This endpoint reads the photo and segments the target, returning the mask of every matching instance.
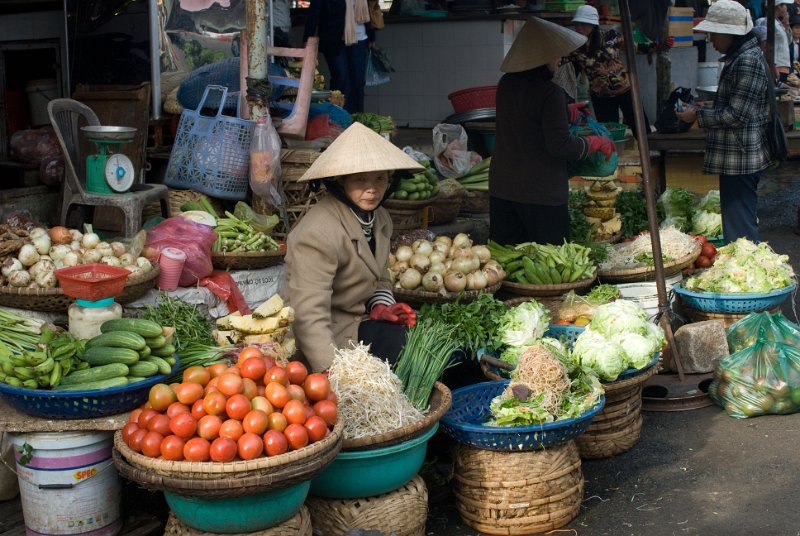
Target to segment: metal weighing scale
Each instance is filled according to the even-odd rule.
[[[104,126],[86,126],[81,128],[88,140],[96,144],[98,153],[88,155],[86,161],[86,188],[88,192],[99,194],[111,194],[127,192],[134,183],[135,171],[132,161],[126,155],[112,151],[117,145],[134,142],[136,129],[132,127]]]

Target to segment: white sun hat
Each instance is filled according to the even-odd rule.
[[[718,0],[708,8],[705,19],[692,29],[694,30],[715,33],[734,35],[744,35],[751,31],[753,27],[752,17],[744,6],[733,0]]]
[[[572,19],[571,23],[583,23],[595,25],[599,25],[599,15],[597,9],[589,5],[583,5],[578,7]]]
[[[572,30],[537,17],[531,17],[525,24],[506,55],[500,67],[501,72],[512,73],[526,71],[544,65],[567,55],[581,46],[586,42],[586,37]]]
[[[362,124],[355,121],[351,126],[341,133],[315,161],[298,181],[307,181],[335,177],[352,174],[376,171],[390,171],[404,169],[419,171],[425,168],[388,140]]]

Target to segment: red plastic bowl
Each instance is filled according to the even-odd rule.
[[[131,272],[124,268],[112,266],[100,263],[93,263],[59,269],[54,272],[65,295],[75,298],[90,301],[94,301],[119,295],[123,292],[127,277]]]
[[[476,109],[489,108],[496,108],[496,94],[497,86],[481,86],[460,90],[449,94],[448,97],[454,109],[455,113],[460,113]]]

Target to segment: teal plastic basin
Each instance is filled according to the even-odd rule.
[[[311,494],[324,498],[347,499],[370,497],[396,490],[410,481],[419,471],[424,461],[428,441],[438,428],[438,421],[430,430],[418,437],[397,445],[377,449],[361,451],[341,451],[331,464],[313,478],[311,482]]]
[[[196,530],[221,534],[242,533],[261,531],[279,524],[289,519],[297,513],[307,497],[310,485],[310,480],[278,490],[240,497],[231,497],[215,498],[183,496],[172,492],[164,491],[165,498],[171,510],[180,521]]]

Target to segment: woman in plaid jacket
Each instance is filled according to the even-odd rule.
[[[720,194],[724,238],[727,243],[743,237],[755,242],[759,240],[756,211],[757,205],[757,187],[762,173],[770,164],[771,159],[766,138],[766,126],[769,116],[769,104],[767,94],[768,83],[772,83],[756,37],[752,31],[752,22],[746,9],[733,0],[719,0],[711,6],[705,20],[693,29],[709,32],[712,46],[724,55],[724,66],[712,108],[690,109],[676,113],[680,119],[691,124],[696,120],[701,128],[708,129],[703,168],[704,173],[719,174]]]

